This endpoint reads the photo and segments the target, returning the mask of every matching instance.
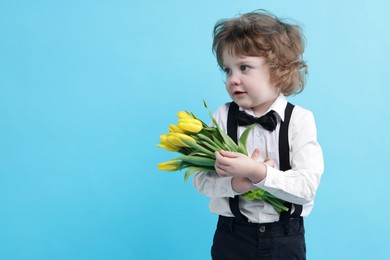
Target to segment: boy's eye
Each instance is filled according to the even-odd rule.
[[[223,70],[226,75],[230,74],[230,71],[232,71],[228,68],[223,68]]]
[[[245,71],[247,71],[251,68],[249,66],[245,65],[241,65],[240,68],[240,70],[244,72]]]

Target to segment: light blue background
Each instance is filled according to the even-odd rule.
[[[389,3],[385,1],[247,1],[68,1],[2,1],[0,5],[0,259],[208,259],[216,218],[208,212],[208,199],[195,191],[190,182],[184,184],[182,173],[158,172],[156,164],[171,158],[174,154],[158,149],[159,135],[166,132],[169,123],[175,123],[177,110],[191,110],[206,121],[208,117],[201,100],[206,99],[213,110],[228,99],[215,59],[211,52],[212,28],[216,20],[263,7],[281,17],[292,18],[302,25],[308,42],[305,55],[310,71],[306,90],[300,95],[290,98],[291,102],[312,110],[316,117],[319,139],[324,151],[326,167],[313,212],[306,220],[308,259],[389,259],[389,173],[386,166],[389,161],[389,90],[390,60]]]

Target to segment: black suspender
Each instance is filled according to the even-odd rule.
[[[280,170],[285,171],[291,169],[289,154],[289,150],[288,131],[289,124],[294,105],[288,102],[285,111],[285,115],[284,120],[285,121],[281,122],[279,134],[279,152]],[[238,126],[237,124],[236,115],[239,109],[238,105],[234,102],[231,102],[228,113],[227,124],[227,131],[229,136],[237,143],[237,130]],[[302,205],[298,205],[287,202],[285,204],[290,210],[282,212],[280,216],[280,220],[287,219],[291,217],[299,217],[302,212]],[[230,208],[234,216],[238,219],[244,221],[248,221],[248,219],[243,215],[239,209],[239,196],[235,196],[234,198],[229,198],[229,202]],[[291,214],[292,206],[293,204],[295,211]]]
[[[238,142],[237,134],[238,126],[236,118],[236,115],[239,109],[238,105],[234,102],[231,102],[229,108],[228,112],[227,125],[227,131],[228,135],[232,138],[233,141]],[[247,217],[242,214],[239,208],[239,196],[235,195],[233,198],[229,197],[229,203],[230,209],[233,215],[238,219],[242,221],[247,222],[248,221]]]
[[[288,129],[291,116],[292,112],[295,106],[288,102],[285,111],[284,121],[281,123],[279,133],[279,163],[281,171],[286,171],[291,169],[289,151]],[[285,204],[289,209],[288,211],[284,211],[280,216],[280,220],[286,219],[290,217],[299,217],[302,212],[302,205],[294,204],[286,202]],[[294,211],[291,215],[292,205],[294,205]]]

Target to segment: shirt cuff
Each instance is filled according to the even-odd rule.
[[[239,193],[235,191],[234,190],[232,186],[232,181],[233,177],[232,176],[228,177],[221,177],[219,178],[223,178],[224,185],[223,183],[222,187],[228,187],[225,194],[226,197],[234,197],[234,196],[243,194],[244,193]]]
[[[278,179],[277,176],[279,172],[279,170],[265,164],[266,166],[267,171],[266,172],[266,177],[261,181],[257,183],[252,183],[257,187],[263,189],[267,187],[271,187],[276,188],[271,184],[274,183]]]

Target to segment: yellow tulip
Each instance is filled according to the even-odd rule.
[[[184,130],[180,128],[180,127],[176,125],[170,124],[169,129],[170,132],[177,133],[184,133]]]
[[[180,148],[180,147],[174,145],[168,141],[168,138],[169,134],[162,134],[164,135],[160,135],[160,144],[157,144],[157,146],[169,151],[175,152],[181,149]]]
[[[177,111],[177,114],[180,120],[181,119],[194,119],[194,117],[190,114],[187,112],[183,111],[179,111],[178,113]]]
[[[200,132],[202,130],[203,126],[201,121],[191,118],[193,119],[179,119],[179,122],[177,126],[187,132],[196,133]]]
[[[179,133],[169,133],[167,136],[167,140],[170,144],[171,146],[180,147],[189,147],[183,140],[183,139],[191,142],[196,142],[193,138],[185,134]]]
[[[172,160],[164,162],[158,164],[158,168],[159,170],[170,171],[175,171],[181,169],[181,162],[177,160]]]

